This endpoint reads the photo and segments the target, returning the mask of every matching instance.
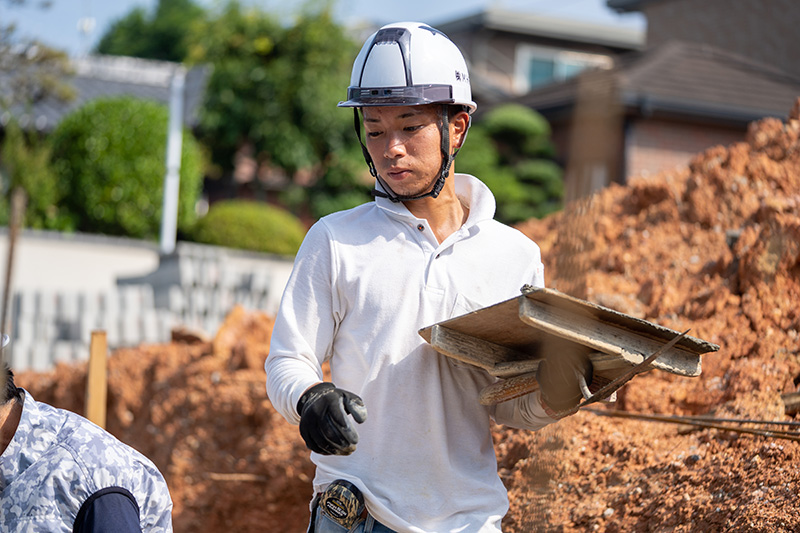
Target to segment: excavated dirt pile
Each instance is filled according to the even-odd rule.
[[[511,509],[504,522],[504,531],[626,531],[800,531],[800,510],[795,491],[800,482],[800,443],[791,440],[609,416],[609,410],[666,415],[700,415],[790,422],[784,395],[797,391],[800,373],[800,99],[786,122],[771,118],[752,124],[744,143],[712,148],[694,158],[689,167],[606,189],[588,201],[541,221],[533,219],[519,228],[541,245],[549,286],[620,311],[720,344],[720,351],[703,356],[701,377],[683,378],[656,370],[636,377],[620,391],[617,403],[598,407],[599,413],[583,411],[535,433],[495,428],[500,473],[509,490]],[[304,531],[313,470],[299,436],[274,410],[265,396],[263,362],[268,350],[273,318],[236,308],[211,342],[178,342],[119,350],[109,359],[109,431],[152,458],[167,476],[175,503],[175,531]],[[18,381],[39,399],[83,413],[86,365],[60,366],[48,374],[20,374]]]

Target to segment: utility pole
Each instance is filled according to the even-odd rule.
[[[166,163],[166,173],[164,185],[160,239],[160,252],[162,256],[169,255],[175,251],[177,226],[181,158],[182,146],[184,92],[186,69],[179,64],[172,77],[169,110],[169,118]]]

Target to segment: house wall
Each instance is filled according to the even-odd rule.
[[[573,136],[572,127],[572,123],[569,119],[559,118],[554,120],[550,119],[551,132],[552,130],[551,139],[555,148],[555,159],[563,168],[566,164],[570,151],[570,140]]]
[[[599,45],[492,30],[484,28],[470,28],[469,31],[448,32],[448,35],[464,54],[470,66],[470,75],[473,80],[480,78],[482,82],[493,86],[509,94],[517,93],[515,85],[517,50],[522,45],[530,45],[554,49],[554,50],[580,52],[614,57],[621,52]]]
[[[293,263],[293,258],[240,251],[219,247],[179,242],[175,254],[160,257],[156,243],[91,235],[72,235],[53,232],[22,231],[15,245],[10,296],[8,302],[8,333],[12,339],[3,354],[14,370],[47,370],[58,362],[78,361],[88,358],[91,331],[105,330],[110,349],[149,343],[169,342],[174,327],[183,326],[212,337],[234,305],[275,314]],[[0,268],[1,279],[5,280],[8,244],[7,230],[0,233],[0,250],[4,259]]]
[[[23,230],[15,243],[14,262],[12,267],[13,285],[18,290],[62,290],[67,287],[76,291],[107,291],[115,288],[117,277],[142,275],[155,270],[159,263],[158,245],[153,242],[99,235],[71,234],[48,231]],[[5,227],[0,229],[0,274],[5,281],[8,249],[8,233]]]
[[[800,2],[793,0],[665,0],[656,2],[642,2],[641,8],[647,19],[647,46],[655,46],[669,40],[679,40],[704,43],[742,55],[764,63],[774,65],[796,77],[800,76]]]
[[[688,164],[695,155],[715,145],[727,145],[744,140],[745,134],[743,130],[689,124],[655,119],[637,119],[629,123],[626,135],[626,177],[647,176]]]
[[[515,51],[519,40],[490,31],[485,30],[459,36],[459,40],[464,44],[464,54],[474,72],[470,73],[472,78],[480,76],[489,84],[500,89],[509,94],[513,93],[515,66]],[[459,42],[454,40],[458,46],[462,46]]]

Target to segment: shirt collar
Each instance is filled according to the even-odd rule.
[[[464,227],[472,226],[480,222],[493,219],[496,207],[495,199],[487,186],[472,175],[456,173],[453,177],[456,195],[469,210],[469,215]],[[387,198],[375,197],[376,206],[397,216],[416,219],[402,202],[395,203]],[[376,179],[376,188],[385,192],[381,184]]]

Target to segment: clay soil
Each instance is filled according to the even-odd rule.
[[[719,351],[703,355],[701,377],[687,378],[655,370],[636,377],[621,390],[616,404],[598,406],[597,412],[582,411],[536,433],[494,428],[500,475],[508,488],[511,508],[503,523],[505,532],[556,531],[642,532],[693,531],[800,531],[800,509],[795,492],[800,484],[800,443],[792,440],[609,416],[611,410],[648,414],[717,416],[788,422],[796,419],[785,402],[800,380],[800,100],[787,120],[768,119],[752,124],[745,141],[726,147],[718,146],[696,156],[687,167],[610,188],[551,217],[522,224],[519,228],[542,246],[548,285],[579,297],[689,334],[720,345]],[[275,412],[265,395],[263,361],[268,353],[273,317],[236,307],[212,340],[190,339],[114,351],[109,360],[108,430],[154,460],[166,477],[175,503],[174,522],[176,532],[238,531],[301,532],[306,527],[313,469],[297,431]],[[17,381],[39,399],[83,414],[87,365],[61,365],[50,373],[22,373]]]

